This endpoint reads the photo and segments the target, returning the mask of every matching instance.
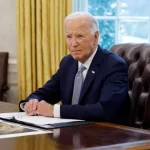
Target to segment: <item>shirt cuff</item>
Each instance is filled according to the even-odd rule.
[[[55,103],[53,112],[54,114],[54,118],[60,118],[60,104],[56,104]]]
[[[24,102],[20,104],[20,108],[24,111],[24,105],[27,103],[25,102]]]

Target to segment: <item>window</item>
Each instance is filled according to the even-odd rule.
[[[99,25],[100,35],[99,44],[104,48],[108,49],[113,45],[119,43],[130,43],[128,42],[135,43],[145,43],[150,42],[150,11],[149,7],[150,3],[150,0],[74,0],[74,11],[87,11],[94,15],[95,17],[98,21]]]

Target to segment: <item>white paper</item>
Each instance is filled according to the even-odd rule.
[[[82,121],[84,120],[70,119],[55,118],[40,116],[29,116],[24,112],[17,112],[13,113],[1,113],[0,116],[2,118],[6,118],[10,119],[14,117],[15,119],[21,121],[34,124],[39,125],[46,125],[50,124],[52,125],[58,123],[64,123],[78,121]]]

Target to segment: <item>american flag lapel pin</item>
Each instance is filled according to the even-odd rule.
[[[95,74],[95,72],[96,71],[92,70],[92,74]]]

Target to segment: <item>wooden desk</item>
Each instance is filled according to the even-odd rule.
[[[62,128],[53,130],[54,133],[45,134],[41,135],[28,136],[12,138],[2,139],[0,139],[0,149],[7,150],[66,150],[79,149],[106,150],[104,149],[109,150],[131,149],[129,150],[138,149],[136,150],[150,149],[150,131],[128,127],[113,124],[105,123],[96,123],[92,125],[89,125],[81,126]],[[17,106],[13,104],[3,103],[5,102],[0,102],[0,112],[4,112],[15,111],[17,110]]]

